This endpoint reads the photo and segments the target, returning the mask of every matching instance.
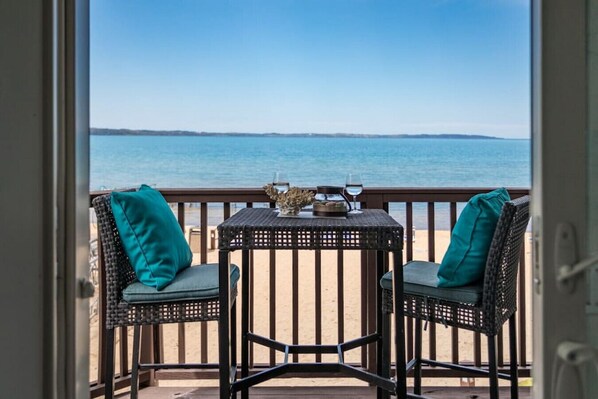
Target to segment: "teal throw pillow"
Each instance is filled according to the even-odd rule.
[[[510,200],[509,194],[505,188],[500,188],[489,193],[479,194],[471,198],[463,210],[452,232],[450,244],[438,270],[438,287],[455,287],[468,285],[478,282],[483,279],[487,257],[497,223],[504,203]]]
[[[160,290],[170,284],[178,272],[190,266],[192,261],[192,253],[181,229],[172,211],[160,192],[146,185],[142,185],[137,192],[112,192],[111,197],[111,207],[124,249],[129,258],[138,279],[142,283]]]

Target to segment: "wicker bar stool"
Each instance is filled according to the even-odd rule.
[[[490,399],[499,399],[498,378],[506,379],[511,381],[511,398],[518,399],[518,389],[516,329],[517,272],[524,235],[529,219],[529,195],[508,202],[504,205],[495,230],[487,259],[484,279],[480,284],[454,288],[436,288],[438,264],[430,262],[413,261],[404,265],[404,303],[405,315],[414,318],[415,329],[414,358],[408,364],[408,371],[414,369],[414,393],[421,396],[422,365],[447,368],[489,378],[490,382]],[[426,359],[422,359],[422,321],[438,323],[484,334],[488,339],[488,370]],[[510,373],[497,373],[496,337],[506,320],[509,320],[509,335]],[[389,314],[393,312],[392,272],[388,272],[380,282],[383,289],[383,312],[388,323]],[[383,337],[384,342],[389,342],[390,337]],[[387,327],[385,334],[390,333]]]
[[[137,399],[138,393],[139,371],[148,369],[183,368],[206,368],[205,364],[139,364],[140,338],[140,326],[174,323],[219,320],[219,303],[218,264],[205,264],[189,267],[178,274],[170,285],[159,292],[138,282],[135,273],[123,248],[112,211],[110,201],[110,195],[104,195],[94,199],[92,203],[96,213],[99,226],[100,255],[104,261],[104,270],[106,285],[106,322],[105,333],[106,339],[105,398],[112,399],[114,394],[114,340],[116,327],[134,326],[133,345],[133,357],[131,375],[131,399]],[[236,304],[237,284],[240,274],[238,267],[231,264],[231,335],[236,337]],[[236,364],[236,340],[231,338],[231,350],[232,364]]]

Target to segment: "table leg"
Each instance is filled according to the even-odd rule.
[[[242,336],[241,345],[241,377],[244,378],[249,376],[249,343],[248,339],[249,325],[249,315],[250,309],[249,296],[250,274],[250,258],[249,250],[242,250],[242,270],[241,274],[242,284],[242,300],[241,304],[242,320],[241,332]],[[242,399],[248,399],[248,389],[243,389],[241,393]]]
[[[386,270],[386,259],[384,251],[377,251],[376,266],[377,273],[376,276],[376,316],[377,324],[376,331],[379,336],[376,347],[377,349],[377,375],[388,378],[390,377],[389,368],[389,364],[390,360],[385,350],[387,346],[387,341],[390,336],[385,334],[386,327],[385,316],[382,312],[382,289],[379,283]],[[384,399],[388,397],[388,392],[384,389],[377,387],[377,399]]]
[[[395,329],[396,383],[396,395],[397,399],[406,398],[407,393],[406,388],[406,371],[405,348],[404,304],[403,295],[403,288],[402,251],[393,251],[393,299],[395,323]]]
[[[382,360],[382,376],[386,378],[390,379],[391,373],[391,339],[392,341],[391,331],[390,314],[383,314],[383,326],[382,335],[383,339]],[[382,397],[383,398],[389,398],[391,394],[387,391],[384,391]]]
[[[220,399],[230,399],[230,385],[231,359],[230,336],[230,275],[229,252],[225,250],[219,250],[219,305],[220,309],[219,324],[219,371],[220,377],[219,381]]]

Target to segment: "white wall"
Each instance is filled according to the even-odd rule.
[[[45,62],[44,43],[52,43],[45,33],[43,0],[1,0],[0,5],[0,319],[0,398],[42,398],[44,387],[43,361],[51,348],[43,342],[52,340],[52,329],[44,323],[44,272],[52,269],[51,234],[52,206],[49,179],[52,171],[47,162],[52,160],[44,146],[51,143],[52,129],[44,129],[44,119],[48,115],[44,107],[48,104],[44,84]]]

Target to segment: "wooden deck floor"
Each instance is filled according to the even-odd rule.
[[[375,389],[368,387],[257,387],[250,390],[250,399],[285,399],[289,398],[302,399],[348,399],[375,398]],[[218,399],[218,388],[182,388],[160,387],[151,387],[140,390],[139,399]],[[489,397],[487,388],[481,387],[470,388],[452,387],[443,387],[439,388],[426,388],[423,393],[433,399],[484,399]],[[531,398],[530,388],[521,387],[519,397],[521,399],[527,399]],[[500,397],[504,399],[510,398],[509,388],[501,388]],[[118,395],[118,399],[130,399],[128,394]]]

